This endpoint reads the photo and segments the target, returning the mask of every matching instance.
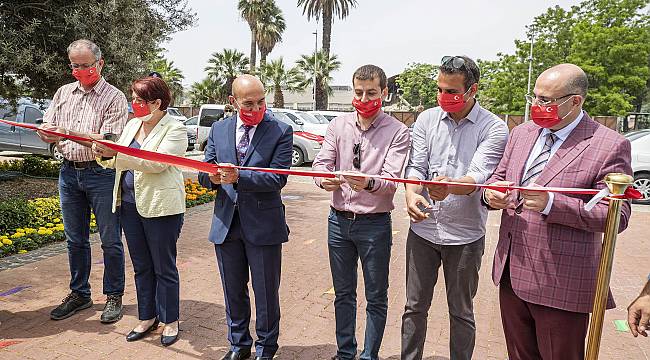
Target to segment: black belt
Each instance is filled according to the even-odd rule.
[[[353,212],[347,211],[341,211],[331,207],[332,212],[333,211],[338,215],[350,220],[355,220],[374,219],[378,218],[383,217],[389,214],[388,212],[375,213],[363,214],[358,214]]]
[[[95,161],[83,161],[79,162],[71,161],[64,159],[63,162],[64,165],[72,167],[76,169],[83,169],[95,167],[99,167],[100,165]]]

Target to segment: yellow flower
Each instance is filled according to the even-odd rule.
[[[54,226],[54,224],[52,223],[47,223],[46,226],[47,227],[49,228]]]
[[[32,228],[26,228],[25,231],[26,234],[31,234],[35,232],[36,232],[36,230]]]
[[[54,221],[52,222],[56,223],[60,223],[61,222],[60,218],[56,218],[52,220]]]
[[[4,245],[0,240],[0,248],[4,246]]]
[[[40,235],[45,235],[47,230],[45,229],[39,229],[37,233]]]
[[[53,233],[53,231],[49,229],[45,231],[46,235],[52,235]]]
[[[15,238],[19,238],[25,236],[25,233],[23,232],[18,232],[14,234],[10,237]]]
[[[14,231],[18,232],[22,232],[25,230],[21,228],[19,228]]]
[[[27,253],[27,250],[19,250],[18,253],[21,254]]]
[[[8,239],[4,239],[3,238],[2,243],[6,245],[11,245],[13,244],[12,240]]]

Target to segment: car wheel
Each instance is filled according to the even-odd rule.
[[[304,156],[302,150],[297,147],[293,146],[292,157],[292,166],[294,167],[302,165],[304,162]]]
[[[634,188],[638,190],[643,196],[643,199],[633,201],[639,204],[650,204],[650,174],[646,173],[641,173],[635,175],[634,183],[633,184]]]
[[[50,147],[50,153],[51,157],[58,161],[63,161],[64,159],[63,155],[61,154],[55,144],[52,144]]]

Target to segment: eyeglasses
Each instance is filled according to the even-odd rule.
[[[460,69],[465,66],[465,59],[461,57],[455,56],[444,56],[441,61],[441,64],[444,65],[451,61],[451,66],[456,69]]]
[[[68,64],[69,68],[72,69],[78,69],[85,70],[90,68],[96,65],[97,61],[96,62],[89,64],[80,64],[72,63]]]
[[[361,145],[360,143],[356,143],[355,145],[354,143],[353,152],[354,155],[353,160],[353,166],[358,170],[360,170],[361,155],[360,151],[361,149]]]
[[[543,106],[546,106],[552,103],[554,103],[560,100],[569,96],[575,96],[580,94],[569,94],[553,99],[548,100],[531,95],[527,94],[525,97],[528,104],[533,105],[536,103]]]

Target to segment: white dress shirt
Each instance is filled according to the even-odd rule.
[[[235,146],[236,144],[236,147],[239,143],[245,132],[244,125],[243,121],[241,119],[238,114],[237,118]],[[249,145],[253,138],[254,133],[256,129],[257,125],[254,125],[249,131]]]

